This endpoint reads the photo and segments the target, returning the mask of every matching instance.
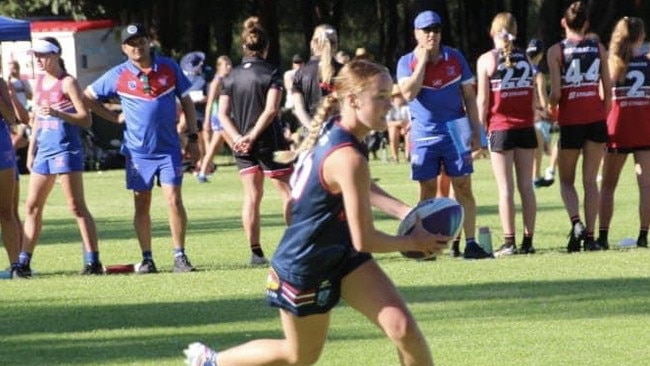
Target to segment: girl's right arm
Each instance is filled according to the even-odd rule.
[[[344,147],[338,149],[328,156],[324,163],[323,170],[324,179],[330,190],[343,195],[344,205],[353,245],[358,251],[367,252],[392,252],[409,250],[439,253],[446,248],[450,237],[427,233],[419,223],[409,236],[397,236],[389,235],[376,229],[374,225],[370,200],[371,182],[367,160],[352,147]]]

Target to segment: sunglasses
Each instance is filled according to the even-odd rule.
[[[143,92],[148,95],[151,94],[151,86],[150,84],[148,75],[144,73],[141,73],[139,77],[139,79],[142,84],[143,88]]]
[[[421,28],[420,30],[425,33],[433,33],[437,34],[441,33],[442,29],[440,26],[428,26],[430,27]]]

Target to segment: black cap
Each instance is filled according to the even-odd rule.
[[[136,37],[148,37],[147,31],[142,24],[138,23],[133,23],[126,26],[121,32],[121,43],[124,43],[130,39]]]
[[[534,39],[531,39],[526,49],[526,53],[529,57],[533,57],[537,55],[543,51],[543,43],[541,40],[533,38]]]
[[[301,55],[299,54],[294,54],[292,58],[292,63],[303,63],[304,61]]]

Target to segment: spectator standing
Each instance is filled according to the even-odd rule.
[[[269,39],[266,32],[259,24],[258,17],[250,17],[245,21],[241,36],[244,56],[240,65],[236,66],[224,80],[219,100],[219,118],[226,132],[232,141],[232,146],[243,187],[244,195],[242,211],[242,223],[251,252],[250,265],[264,265],[268,264],[262,248],[260,235],[261,229],[260,206],[263,195],[264,177],[268,176],[280,195],[283,203],[283,214],[286,222],[290,223],[290,193],[289,178],[292,171],[292,165],[278,163],[273,160],[273,152],[290,148],[283,134],[282,124],[278,117],[283,89],[282,77],[278,70],[264,60],[268,52]]]
[[[409,148],[410,150],[408,131],[410,128],[410,114],[409,109],[398,85],[394,85],[391,94],[391,108],[387,114],[386,118],[387,122],[388,138],[388,144],[390,152],[390,160],[399,164],[399,147],[402,137],[404,140],[404,145],[405,159],[409,161]]]
[[[491,253],[486,252],[475,240],[476,223],[476,204],[471,185],[471,173],[473,172],[472,151],[480,148],[480,124],[477,111],[475,89],[475,79],[465,58],[458,50],[441,44],[442,22],[438,14],[432,11],[423,11],[414,19],[414,33],[417,44],[415,49],[399,59],[397,67],[397,78],[402,93],[409,102],[411,114],[411,157],[412,179],[419,182],[421,200],[435,197],[437,193],[437,177],[443,169],[450,178],[455,196],[465,211],[464,229],[466,244],[463,256],[467,259],[479,259],[492,257]],[[458,252],[457,246],[451,249]]]
[[[623,167],[629,154],[633,154],[637,182],[639,189],[639,231],[636,243],[638,247],[648,247],[648,228],[650,221],[650,55],[641,50],[646,34],[643,20],[636,17],[624,17],[617,22],[614,28],[609,47],[608,63],[612,80],[612,108],[607,118],[608,136],[607,148],[603,163],[601,189],[601,204],[599,214],[599,232],[598,243],[604,249],[609,249],[608,232],[614,209],[614,193]]]
[[[32,99],[33,95],[32,89],[28,81],[22,78],[20,71],[20,65],[18,61],[14,60],[9,63],[9,74],[7,80],[12,86],[16,96],[18,100],[22,105],[28,112],[31,108],[30,103]]]
[[[22,274],[27,277],[31,276],[31,261],[34,250],[41,234],[43,220],[42,216],[46,201],[56,182],[58,176],[70,210],[75,217],[81,236],[84,253],[84,266],[81,275],[103,274],[103,267],[99,259],[98,238],[95,222],[86,204],[83,184],[84,158],[84,151],[80,136],[80,128],[88,128],[93,123],[83,101],[83,94],[75,78],[68,74],[61,57],[62,49],[58,40],[51,37],[34,40],[30,53],[35,57],[37,67],[43,71],[36,81],[35,88],[32,130],[27,157],[27,167],[31,171],[25,207],[24,237],[19,258]]]
[[[125,125],[122,153],[126,156],[126,187],[133,191],[135,209],[134,226],[142,253],[142,261],[138,269],[140,273],[156,273],[157,269],[153,258],[150,208],[154,181],[159,182],[167,204],[174,254],[173,272],[187,272],[195,270],[185,253],[185,240],[187,224],[187,215],[183,202],[181,189],[183,173],[180,139],[176,127],[176,98],[180,99],[183,112],[187,118],[187,134],[189,153],[194,159],[198,158],[198,139],[194,104],[189,95],[190,82],[175,61],[152,52],[149,38],[145,29],[140,23],[127,25],[121,32],[122,50],[128,59],[107,72],[86,88],[85,94],[88,104],[94,112],[108,121]],[[118,98],[123,110],[119,114],[109,110],[101,102]]]
[[[533,240],[536,215],[536,200],[530,175],[533,166],[534,154],[537,142],[534,124],[535,80],[531,65],[527,60],[525,52],[514,45],[517,34],[517,21],[511,13],[503,12],[496,15],[492,22],[490,32],[494,45],[493,49],[481,55],[477,62],[477,77],[478,81],[477,100],[479,116],[488,133],[490,154],[490,159],[499,194],[498,205],[503,234],[503,245],[495,252],[495,256],[511,255],[517,253],[515,223],[514,185],[513,169],[516,174],[516,186],[521,198],[523,219],[523,240],[520,249],[521,253],[534,253]]]
[[[295,73],[294,82],[292,90],[295,114],[303,127],[308,129],[311,124],[311,119],[315,114],[322,97],[330,94],[333,90],[332,86],[333,78],[336,76],[342,65],[334,59],[336,53],[338,48],[338,38],[336,30],[330,25],[326,24],[321,24],[315,28],[310,44],[312,56],[308,62]]]
[[[218,57],[216,66],[217,72],[210,84],[208,88],[208,94],[205,106],[203,135],[205,140],[205,153],[200,161],[201,163],[197,178],[199,183],[207,183],[210,166],[214,164],[213,159],[222,146],[224,141],[230,145],[233,143],[228,140],[228,135],[223,132],[223,127],[218,116],[218,101],[224,78],[229,74],[232,68],[232,62],[228,56],[223,55]],[[216,164],[214,168],[216,171]]]
[[[11,129],[17,122],[16,114],[12,108],[9,90],[9,85],[0,77],[0,227],[2,234],[2,240],[9,260],[11,274],[13,278],[21,278],[26,277],[19,263],[19,254],[21,246],[21,228],[17,212],[17,203],[18,182],[16,169],[16,157],[12,143],[11,134]]]
[[[571,223],[567,252],[579,252],[582,246],[585,251],[601,250],[594,237],[594,229],[599,209],[600,194],[597,182],[597,177],[607,139],[607,125],[605,120],[611,104],[611,81],[606,60],[606,49],[598,41],[585,35],[589,26],[586,4],[580,1],[575,1],[567,8],[561,21],[567,37],[560,42],[553,45],[547,52],[551,86],[549,100],[553,115],[557,114],[557,118],[560,129],[560,136],[558,156],[558,165],[561,195]],[[582,155],[582,179],[584,194],[585,223],[580,219],[580,201],[575,187],[576,169],[579,156]]]

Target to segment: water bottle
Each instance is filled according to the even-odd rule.
[[[491,234],[489,227],[479,227],[478,232],[478,236],[479,244],[484,251],[489,254],[493,253]]]

